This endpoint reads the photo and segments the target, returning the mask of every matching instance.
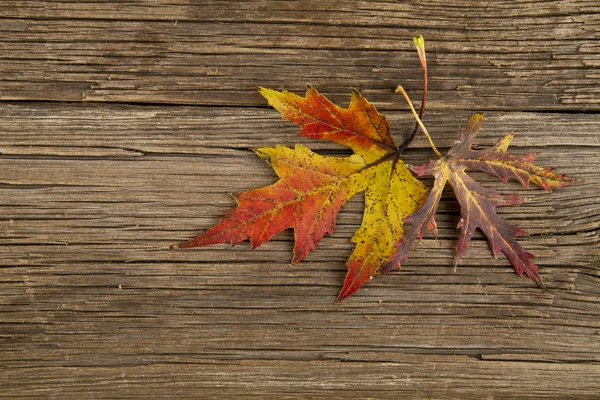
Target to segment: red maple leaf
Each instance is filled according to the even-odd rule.
[[[256,151],[259,156],[269,162],[280,178],[275,184],[236,195],[237,207],[226,215],[220,222],[198,237],[172,247],[185,248],[228,242],[234,245],[249,238],[254,249],[282,230],[293,228],[295,240],[292,263],[297,263],[312,250],[325,234],[332,234],[338,212],[351,197],[360,192],[365,192],[365,210],[362,224],[351,239],[356,245],[346,264],[348,272],[337,300],[342,300],[357,290],[374,276],[395,251],[394,243],[403,236],[402,218],[417,210],[425,200],[426,187],[413,176],[399,156],[400,152],[392,138],[387,120],[357,92],[353,90],[349,108],[339,108],[310,86],[304,98],[286,91],[280,92],[260,87],[261,94],[288,120],[300,126],[300,134],[307,137],[331,141],[352,148],[354,155],[342,158],[322,156],[301,145],[296,145],[295,149],[279,146],[272,148],[261,148]]]

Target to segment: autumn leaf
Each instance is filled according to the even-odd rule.
[[[562,187],[570,184],[570,179],[555,173],[549,168],[542,168],[533,164],[536,155],[515,156],[507,153],[508,146],[513,138],[513,134],[507,134],[492,147],[484,150],[472,150],[472,143],[483,122],[483,114],[474,114],[469,119],[465,131],[460,134],[455,145],[451,148],[446,156],[417,167],[410,167],[418,176],[431,175],[435,177],[434,185],[424,205],[413,214],[404,219],[411,227],[399,242],[397,251],[389,262],[380,271],[386,273],[396,268],[408,257],[409,250],[414,240],[423,238],[426,228],[436,233],[436,225],[434,217],[444,187],[448,182],[452,186],[461,208],[459,225],[460,233],[457,246],[457,261],[464,256],[475,230],[479,228],[486,235],[494,257],[501,251],[509,259],[516,272],[520,276],[524,273],[542,287],[544,287],[537,267],[531,262],[532,254],[527,251],[514,239],[527,233],[502,219],[495,211],[496,207],[520,204],[522,199],[515,195],[501,195],[492,188],[484,187],[469,176],[465,170],[483,171],[492,174],[504,182],[511,178],[517,180],[526,188],[531,182],[545,189]]]
[[[414,177],[400,158],[386,119],[356,91],[352,92],[350,104],[346,109],[336,106],[313,88],[308,86],[305,98],[286,91],[280,92],[260,87],[260,93],[288,120],[300,126],[300,134],[310,138],[326,140],[349,147],[355,152],[352,156],[343,158],[321,156],[298,144],[293,150],[283,146],[256,149],[257,154],[269,162],[279,177],[275,184],[239,194],[235,197],[238,205],[217,224],[202,235],[172,247],[185,248],[228,242],[234,245],[249,238],[254,249],[282,230],[293,228],[295,241],[292,263],[298,262],[312,250],[325,234],[332,234],[338,213],[343,205],[357,193],[365,191],[365,209],[362,224],[351,239],[356,245],[346,264],[348,271],[338,301],[347,297],[372,278],[395,251],[394,245],[404,234],[402,219],[418,209],[425,199],[426,187]]]

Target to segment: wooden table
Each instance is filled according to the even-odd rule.
[[[193,1],[189,0],[45,1],[0,1],[0,397],[37,398],[325,398],[600,398],[600,378],[600,4],[597,0],[531,1]],[[387,115],[398,143],[409,134],[414,122],[395,86],[402,84],[414,100],[420,99],[421,73],[411,35],[425,35],[430,77],[428,108],[424,120],[439,147],[447,150],[471,112],[485,111],[487,120],[475,143],[478,148],[491,145],[506,132],[514,131],[513,154],[540,153],[537,162],[577,179],[575,186],[547,192],[478,175],[483,182],[523,197],[525,204],[501,209],[502,216],[531,233],[519,241],[532,254],[550,291],[546,294],[528,279],[517,277],[503,255],[494,261],[483,236],[479,234],[455,273],[452,268],[457,236],[458,206],[450,190],[444,195],[438,216],[440,235],[417,244],[400,272],[377,278],[343,303],[333,304],[345,273],[344,263],[353,248],[349,239],[361,221],[363,196],[357,196],[341,212],[334,235],[325,238],[305,261],[291,266],[292,233],[286,231],[258,249],[220,245],[192,250],[169,250],[169,244],[195,236],[216,222],[235,203],[229,194],[269,184],[276,176],[248,147],[301,143],[322,154],[349,155],[343,147],[297,136],[298,128],[282,119],[255,90],[257,85],[303,93],[307,82],[344,107],[354,87]],[[404,154],[407,162],[419,164],[433,156],[421,134]]]

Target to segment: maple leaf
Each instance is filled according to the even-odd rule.
[[[237,207],[201,236],[173,246],[179,248],[187,248],[229,242],[234,245],[249,238],[254,249],[282,230],[293,228],[295,241],[292,263],[297,263],[312,250],[325,234],[332,234],[338,212],[351,197],[360,192],[365,192],[365,209],[362,224],[351,239],[356,245],[346,264],[348,272],[336,301],[344,299],[368,281],[395,252],[394,245],[404,234],[402,219],[418,209],[425,199],[426,187],[414,177],[400,158],[386,119],[356,91],[352,92],[350,104],[346,109],[336,106],[313,88],[308,86],[305,98],[286,91],[280,92],[259,87],[260,93],[288,120],[300,126],[300,134],[306,137],[331,141],[351,148],[355,154],[344,158],[320,156],[300,144],[293,149],[281,146],[256,149],[257,154],[269,162],[280,179],[273,185],[244,192],[236,196]]]
[[[503,220],[495,211],[495,207],[521,204],[521,199],[515,195],[501,195],[492,188],[484,187],[469,176],[465,170],[471,170],[488,172],[505,182],[511,177],[526,187],[533,183],[545,189],[564,187],[572,181],[562,175],[554,173],[550,168],[544,168],[534,165],[535,153],[519,157],[507,153],[508,147],[513,138],[513,134],[507,134],[492,147],[484,150],[472,150],[472,143],[483,122],[483,114],[473,114],[469,119],[465,131],[460,133],[455,145],[451,148],[446,156],[423,165],[409,168],[419,176],[430,175],[435,177],[434,185],[424,205],[413,214],[405,218],[405,222],[411,225],[405,235],[399,242],[397,251],[388,263],[382,268],[381,273],[386,273],[399,267],[400,263],[408,257],[409,250],[414,240],[423,238],[426,228],[437,234],[434,217],[444,186],[449,182],[452,187],[461,207],[459,226],[460,234],[457,245],[457,253],[456,264],[465,253],[476,228],[481,229],[487,238],[494,257],[501,251],[508,258],[519,276],[524,273],[543,288],[543,283],[537,267],[529,260],[533,257],[514,238],[528,234],[525,231]]]

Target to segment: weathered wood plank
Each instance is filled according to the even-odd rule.
[[[531,362],[480,362],[464,357],[452,357],[450,362],[441,357],[431,358],[421,356],[410,359],[401,358],[391,362],[367,361],[368,369],[363,362],[337,362],[325,360],[295,361],[236,360],[223,362],[198,361],[194,363],[163,365],[144,360],[142,365],[85,367],[66,366],[56,375],[43,368],[24,368],[16,373],[12,371],[12,379],[20,380],[27,389],[26,395],[43,397],[50,392],[64,398],[72,396],[77,387],[73,382],[84,382],[90,389],[84,395],[101,398],[105,394],[159,398],[188,397],[215,398],[232,397],[225,388],[233,388],[242,398],[313,398],[322,399],[423,397],[432,399],[461,398],[479,398],[482,393],[488,393],[495,398],[503,399],[526,398],[524,394],[515,394],[513,388],[517,383],[521,391],[542,398],[564,398],[565,390],[560,384],[566,376],[579,378],[579,386],[569,393],[578,398],[592,399],[589,390],[598,390],[597,379],[598,369],[596,365],[542,363],[533,368]],[[466,372],[457,379],[452,376],[458,359]],[[175,382],[171,377],[175,369],[181,379]],[[6,394],[22,395],[21,391],[9,390]],[[548,385],[540,388],[540,381],[548,381]]]
[[[600,62],[597,27],[600,22],[598,1],[592,0],[483,2],[478,1],[413,3],[409,2],[317,1],[250,1],[230,7],[226,1],[171,1],[167,0],[106,2],[18,1],[7,0],[0,3],[1,100],[102,101],[255,106],[263,102],[254,90],[256,85],[297,90],[309,83],[337,96],[344,96],[350,86],[362,89],[372,101],[384,108],[398,107],[398,101],[389,102],[389,92],[402,82],[416,98],[420,85],[419,65],[409,37],[419,32],[428,39],[430,80],[430,109],[527,110],[598,110],[600,106],[598,66]]]
[[[400,398],[596,398],[600,388],[600,191],[599,39],[600,5],[594,0],[459,2],[333,1],[192,1],[188,0],[34,1],[0,1],[0,336],[0,397],[49,398]],[[271,183],[275,174],[247,148],[266,145],[301,143],[323,154],[348,155],[345,148],[296,136],[297,128],[281,119],[255,91],[256,84],[302,92],[309,82],[342,106],[348,103],[350,87],[357,88],[387,114],[399,143],[414,124],[401,98],[391,91],[401,82],[415,99],[420,98],[420,70],[409,36],[422,33],[427,41],[431,89],[425,121],[439,147],[448,148],[472,111],[487,111],[486,123],[475,145],[487,147],[508,131],[514,131],[513,153],[539,152],[539,162],[577,179],[575,186],[555,191],[527,190],[514,183],[499,185],[501,192],[522,195],[524,205],[500,209],[504,217],[531,232],[519,241],[533,254],[550,292],[544,293],[531,282],[517,277],[505,258],[492,259],[485,239],[479,234],[455,272],[453,268],[458,206],[450,191],[444,194],[438,216],[439,237],[415,246],[401,271],[376,279],[341,305],[332,305],[345,273],[344,263],[353,248],[349,240],[362,218],[362,196],[357,196],[341,212],[334,236],[325,238],[301,264],[291,266],[292,233],[286,231],[253,252],[247,244],[180,251],[168,250],[171,243],[194,236],[216,222],[234,203],[228,194]],[[408,163],[419,164],[433,155],[420,135],[404,155]],[[483,183],[498,185],[492,177],[476,174]]]
[[[452,266],[457,206],[449,194],[442,201],[438,240],[428,238],[416,246],[401,272],[378,278],[342,305],[331,305],[345,272],[343,265],[352,248],[349,239],[361,220],[361,198],[354,199],[342,212],[334,237],[327,237],[307,259],[294,267],[288,263],[293,239],[288,231],[253,252],[245,244],[232,248],[223,245],[188,251],[167,250],[170,243],[192,236],[215,222],[234,203],[227,193],[271,183],[274,176],[267,165],[246,149],[253,145],[302,143],[327,154],[348,154],[340,147],[296,136],[296,128],[282,120],[270,109],[27,103],[0,103],[2,138],[0,165],[0,246],[1,386],[4,395],[78,397],[136,396],[169,397],[277,396],[345,398],[351,395],[391,398],[399,394],[427,398],[531,395],[555,399],[567,395],[592,398],[598,389],[600,350],[599,230],[600,225],[598,141],[593,131],[600,121],[596,114],[491,112],[476,145],[489,146],[508,130],[515,130],[514,153],[540,151],[539,161],[579,180],[576,186],[551,192],[521,189],[512,183],[502,189],[523,195],[525,205],[503,209],[503,215],[533,233],[521,242],[534,254],[551,292],[547,295],[526,280],[517,278],[505,259],[491,260],[485,241],[479,236],[455,273]],[[429,113],[425,119],[437,142],[449,147],[468,113]],[[389,116],[400,140],[410,130],[410,115],[393,111]],[[414,164],[432,157],[421,138],[406,153]]]

